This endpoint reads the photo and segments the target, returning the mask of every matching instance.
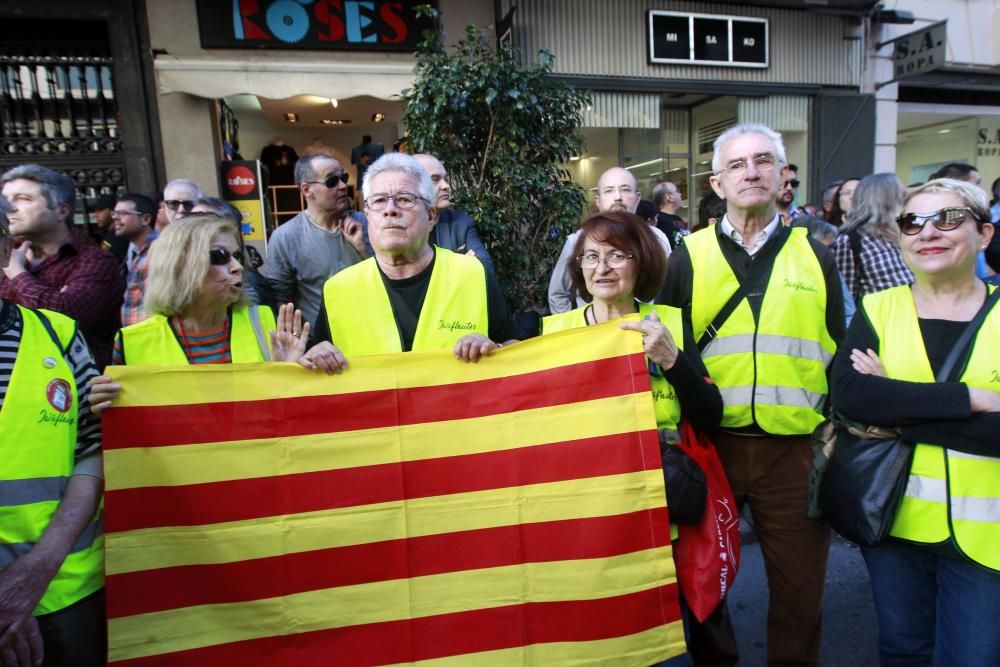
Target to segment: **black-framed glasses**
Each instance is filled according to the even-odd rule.
[[[321,184],[330,189],[334,189],[341,183],[348,184],[350,177],[349,173],[344,172],[337,174],[331,174],[321,181],[308,181],[306,183]]]
[[[796,190],[800,185],[800,181],[797,179],[793,179],[786,181],[783,185],[783,187],[790,187]]]
[[[187,212],[191,212],[195,205],[195,200],[165,200],[164,203],[170,211],[177,211],[179,208],[183,208]]]
[[[624,253],[619,251],[613,251],[602,257],[596,252],[585,253],[576,258],[579,264],[582,268],[591,269],[597,268],[603,260],[608,268],[617,269],[624,267],[629,260],[633,259],[633,255]]]
[[[209,252],[209,260],[211,265],[218,266],[223,266],[228,265],[231,259],[235,258],[237,262],[243,265],[244,259],[243,253],[238,250],[232,253],[224,248],[212,248]]]
[[[365,207],[372,211],[380,211],[385,209],[391,200],[399,210],[410,210],[415,208],[419,201],[429,206],[429,202],[416,194],[407,192],[401,192],[394,195],[382,194],[375,194],[370,196],[365,199]]]
[[[899,215],[896,220],[901,232],[906,235],[917,235],[928,222],[941,231],[950,231],[955,229],[963,223],[968,215],[978,222],[982,222],[981,218],[969,207],[947,207],[932,213],[923,214],[910,212]]]

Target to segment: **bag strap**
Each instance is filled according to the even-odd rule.
[[[263,328],[259,313],[259,306],[252,305],[248,307],[249,319],[263,357],[264,361],[270,361],[270,349]]]
[[[36,315],[45,330],[53,342],[60,351],[62,356],[66,359],[69,350],[69,346],[72,342],[72,337],[69,343],[64,345],[53,328],[50,321],[43,313],[36,309],[30,308],[26,308]],[[76,330],[74,330],[74,338],[76,334]]]
[[[855,267],[855,278],[857,285],[857,289],[852,291],[856,303],[860,303],[862,287],[862,277],[864,273],[864,267],[861,256],[862,246],[862,240],[860,232],[856,229],[848,231],[848,237]]]
[[[739,286],[708,326],[697,342],[698,349],[703,351],[714,338],[739,304],[748,294],[752,290],[766,283],[771,274],[778,255],[791,235],[791,230],[779,226],[779,229],[786,229],[786,233],[775,241],[776,249],[773,255],[769,260],[755,262],[744,278],[739,282]]]
[[[995,288],[986,298],[983,304],[972,320],[967,325],[946,358],[939,371],[936,378],[937,382],[947,382],[952,380],[953,371],[960,367],[957,363],[961,357],[963,363],[971,349],[970,340],[977,333],[986,317],[994,305],[1000,298],[1000,288]]]

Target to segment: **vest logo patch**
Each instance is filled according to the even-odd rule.
[[[992,370],[991,373],[992,374],[990,382],[993,383],[1000,383],[1000,373],[996,370]]]
[[[69,411],[72,406],[72,395],[71,388],[65,380],[59,379],[55,379],[50,382],[46,389],[46,397],[50,405],[60,413],[65,413]]]
[[[666,392],[660,389],[656,389],[652,391],[653,395],[654,401],[659,400],[674,400],[676,396],[673,390]]]
[[[792,289],[797,292],[801,291],[813,293],[818,293],[817,288],[798,280],[796,281],[790,281],[789,279],[785,278],[783,283],[786,288]]]
[[[473,331],[476,325],[472,322],[464,322],[439,320],[439,330],[460,331]]]

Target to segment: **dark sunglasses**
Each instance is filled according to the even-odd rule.
[[[340,174],[335,174],[328,176],[324,181],[309,181],[309,183],[319,183],[330,189],[336,188],[339,183],[348,184],[351,176],[345,172]]]
[[[191,212],[195,204],[195,200],[165,200],[164,203],[170,210],[175,211],[182,207],[187,212]]]
[[[915,235],[919,233],[926,223],[930,222],[936,228],[941,231],[950,231],[955,229],[963,223],[968,215],[978,222],[982,222],[980,218],[970,207],[951,207],[941,209],[936,212],[927,214],[907,213],[898,216],[896,220],[901,232],[906,235]]]
[[[244,257],[242,252],[238,250],[232,253],[223,248],[214,248],[209,250],[209,259],[211,265],[220,266],[228,265],[231,258],[235,258],[237,262],[242,265],[244,261]]]
[[[788,187],[789,185],[794,189],[799,187],[801,182],[797,179],[791,179],[793,180],[786,181],[783,185],[783,187]]]

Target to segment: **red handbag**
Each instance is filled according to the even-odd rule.
[[[740,527],[739,510],[714,445],[709,439],[686,422],[682,420],[680,446],[705,472],[707,483],[706,511],[700,522],[692,525],[678,524],[678,539],[673,545],[673,554],[679,583],[687,604],[699,622],[704,621],[724,599],[738,571],[740,544]]]

